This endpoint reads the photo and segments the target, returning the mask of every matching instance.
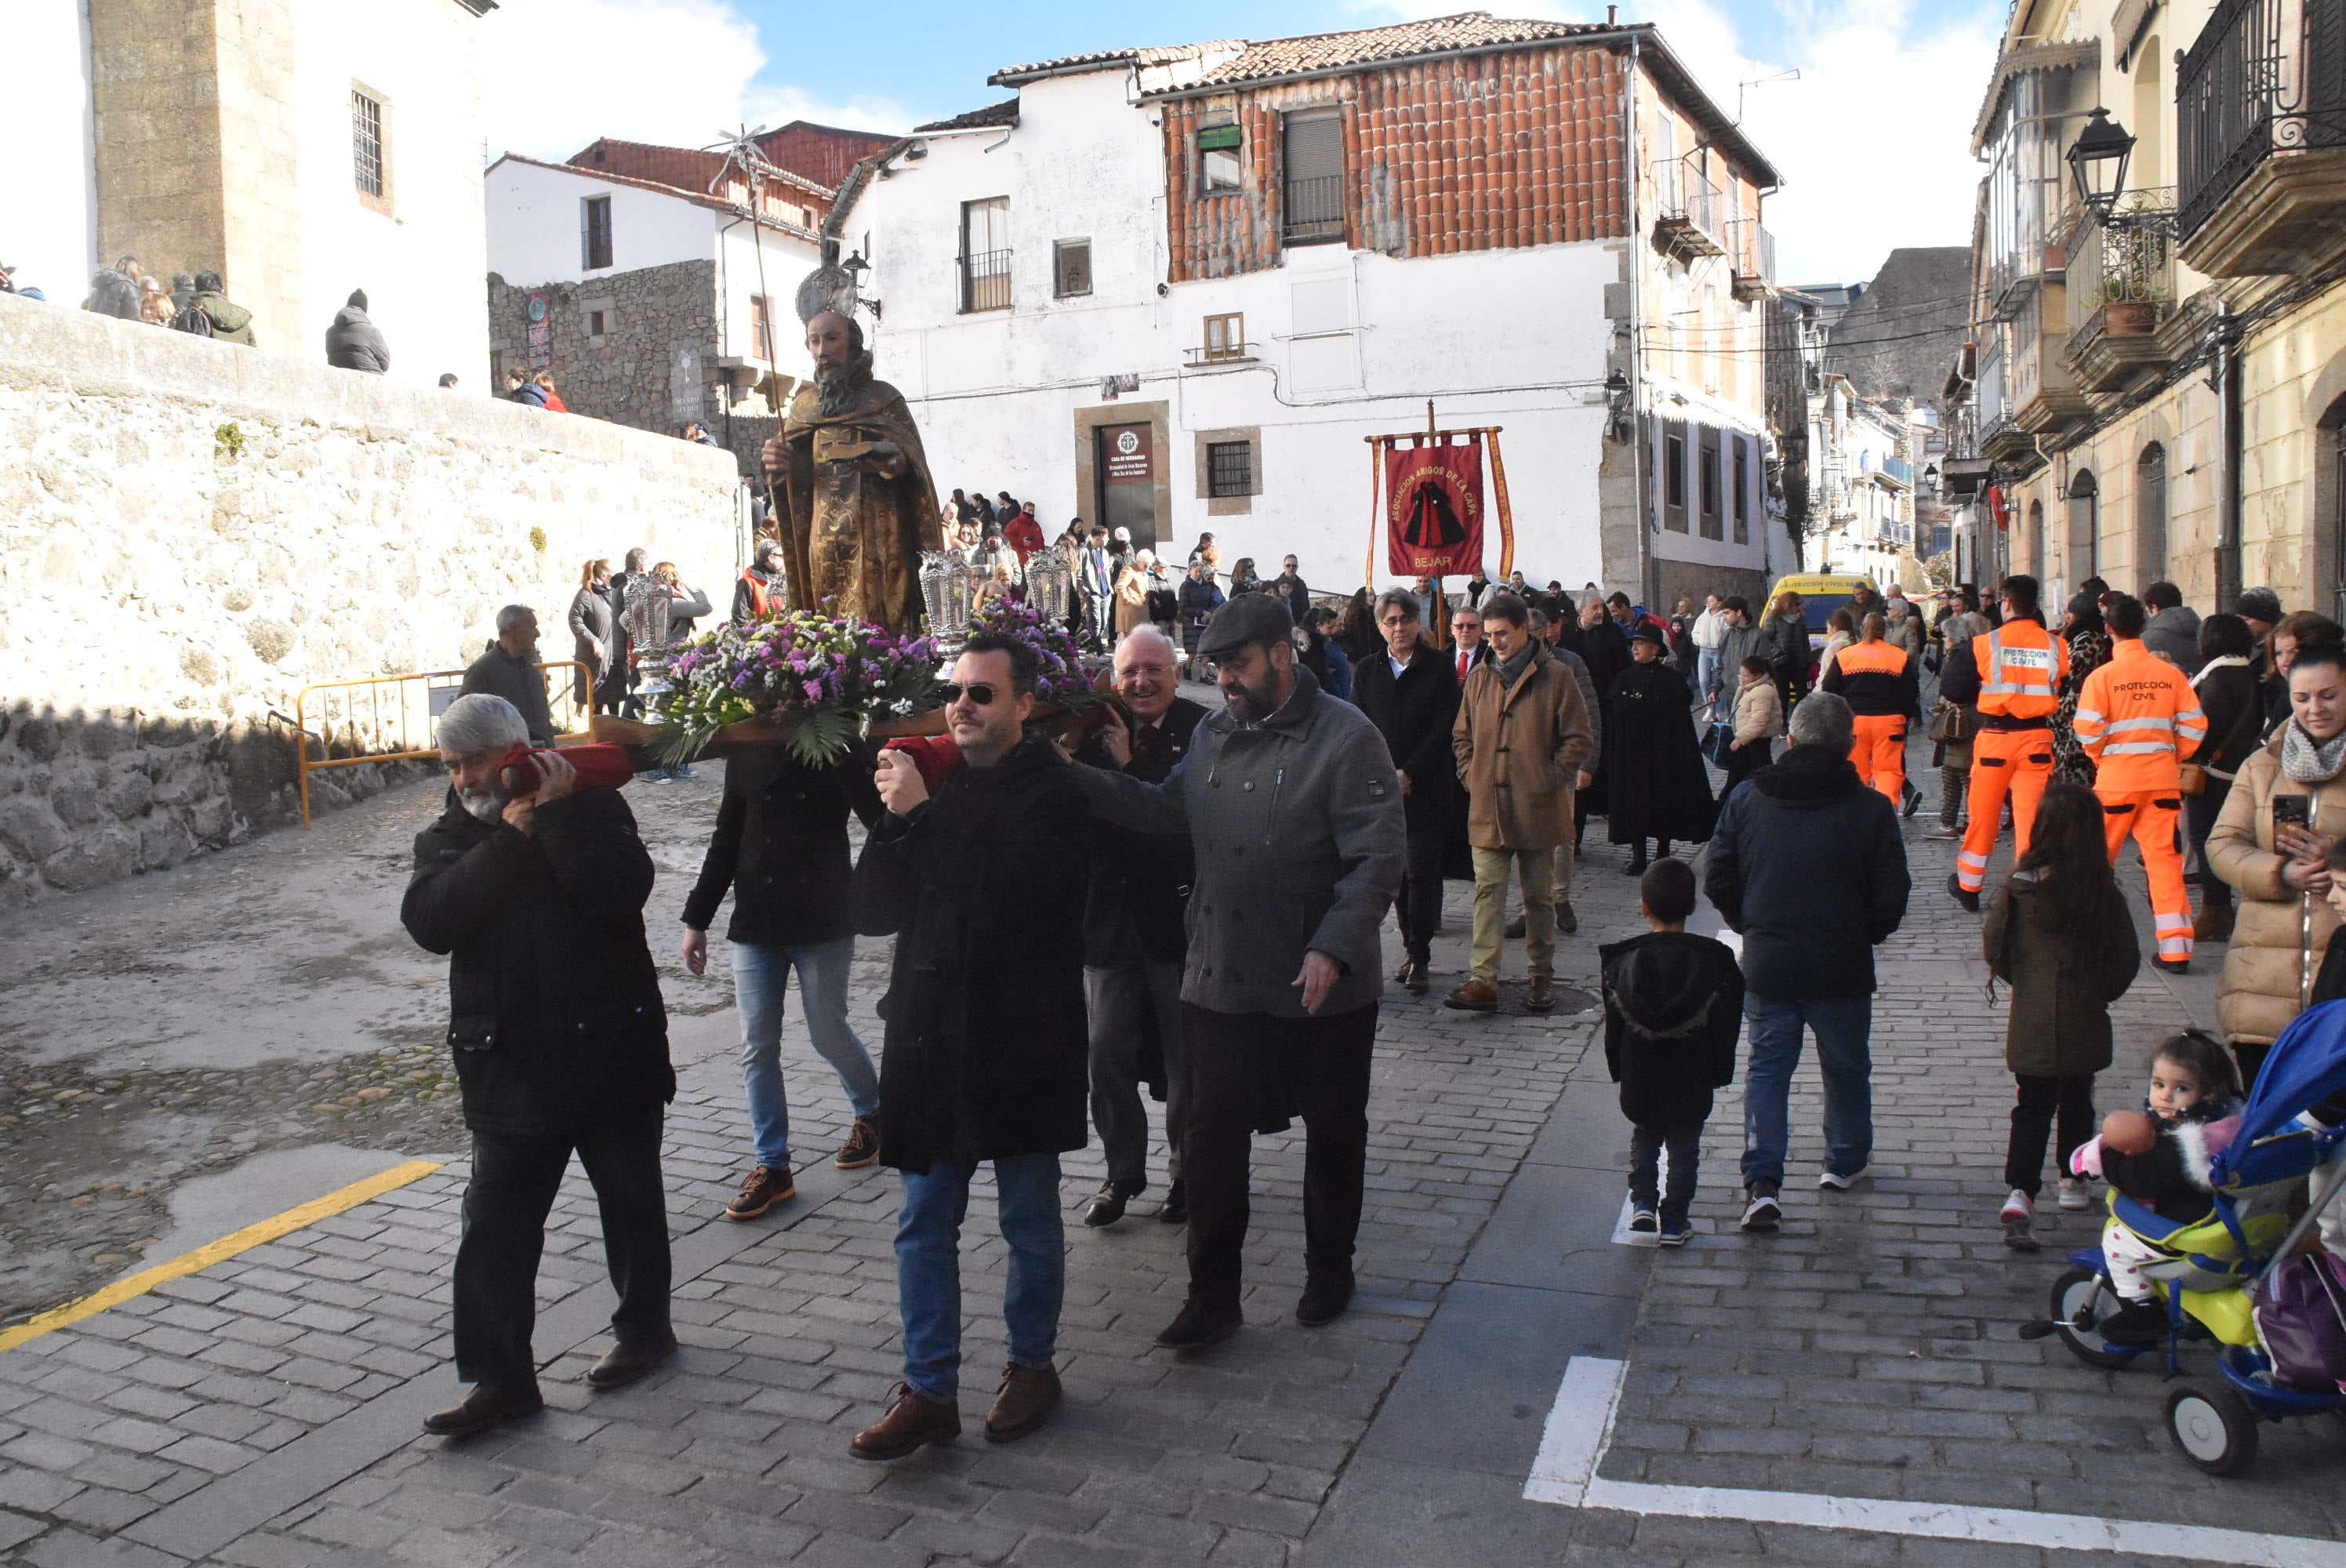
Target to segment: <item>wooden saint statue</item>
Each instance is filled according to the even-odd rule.
[[[925,611],[919,581],[923,552],[943,549],[939,506],[917,429],[898,390],[872,378],[872,358],[846,300],[801,289],[807,344],[815,364],[812,381],[800,388],[788,411],[779,439],[765,443],[762,459],[771,487],[772,525],[783,546],[790,605],[795,609],[853,616],[904,635],[919,630]]]

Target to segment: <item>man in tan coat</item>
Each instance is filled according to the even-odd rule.
[[[1527,606],[1518,596],[1502,592],[1482,607],[1485,635],[1495,657],[1470,671],[1453,733],[1454,753],[1470,797],[1468,836],[1476,874],[1471,976],[1444,1000],[1448,1008],[1494,1012],[1509,874],[1519,875],[1525,916],[1526,956],[1531,973],[1528,1007],[1540,1013],[1553,1006],[1552,971],[1556,920],[1553,851],[1571,839],[1575,792],[1589,781],[1584,767],[1594,748],[1588,709],[1574,675],[1529,633]]]

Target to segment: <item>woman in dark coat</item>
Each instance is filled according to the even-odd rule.
[[[1641,874],[1647,863],[1644,839],[1657,840],[1657,855],[1668,856],[1672,840],[1708,840],[1714,826],[1716,809],[1691,723],[1684,678],[1665,661],[1666,639],[1660,628],[1647,623],[1630,638],[1633,664],[1613,681],[1606,702],[1604,758],[1609,840],[1634,846],[1628,874]]]
[[[2028,851],[1992,896],[1985,915],[1982,948],[1994,974],[2012,988],[2005,1054],[2017,1088],[2004,1176],[2012,1193],[1999,1217],[2007,1245],[2027,1251],[2036,1247],[2032,1226],[2049,1135],[2055,1135],[2056,1173],[2067,1172],[2069,1153],[2094,1135],[2093,1080],[2113,1060],[2113,1033],[2108,1010],[2134,981],[2140,965],[2138,935],[2106,860],[2101,802],[2085,788],[2062,780],[2046,787]],[[2085,1183],[2064,1174],[2059,1183],[2063,1208],[2086,1207]]]
[[[2233,887],[2206,870],[2206,843],[2240,768],[2257,746],[2263,727],[2264,710],[2252,664],[2255,640],[2247,622],[2237,616],[2216,614],[2202,620],[2198,636],[2202,667],[2191,679],[2208,722],[2205,740],[2188,760],[2207,770],[2201,792],[2185,797],[2186,817],[2190,843],[2200,867],[2201,911],[2194,929],[2194,942],[2229,942],[2236,916]]]

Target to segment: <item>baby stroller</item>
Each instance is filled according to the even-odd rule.
[[[2179,1382],[2168,1397],[2165,1412],[2171,1438],[2188,1461],[2209,1474],[2231,1474],[2254,1459],[2259,1421],[2346,1410],[2346,1392],[2314,1390],[2277,1382],[2255,1319],[2255,1290],[2298,1247],[2346,1180],[2346,1165],[2320,1172],[2325,1158],[2346,1135],[2346,1127],[2320,1129],[2300,1117],[2346,1087],[2346,1002],[2333,1002],[2307,1011],[2284,1033],[2264,1061],[2232,1143],[2212,1157],[2213,1214],[2179,1226],[2112,1190],[2107,1204],[2117,1220],[2172,1256],[2141,1268],[2168,1311],[2169,1326],[2164,1348],[2167,1374],[2177,1376],[2181,1345],[2213,1342],[2219,1378],[2195,1377]],[[2162,1346],[2106,1342],[2095,1326],[2122,1308],[2098,1244],[2076,1250],[2051,1290],[2051,1321],[2023,1326],[2023,1339],[2055,1334],[2084,1363],[2099,1368],[2120,1368]],[[2288,1216],[2291,1199],[2318,1171],[2310,1205],[2293,1224]]]

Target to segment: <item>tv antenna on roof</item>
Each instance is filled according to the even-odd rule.
[[[1781,81],[1800,79],[1801,74],[1798,68],[1790,68],[1771,75],[1739,82],[1738,110],[1734,123],[1739,127],[1744,117],[1744,100],[1749,88],[1753,86],[1767,85]]]

